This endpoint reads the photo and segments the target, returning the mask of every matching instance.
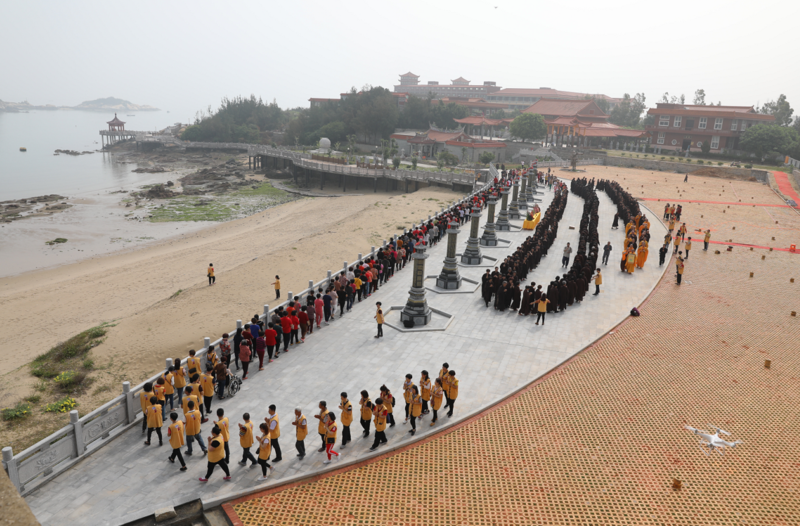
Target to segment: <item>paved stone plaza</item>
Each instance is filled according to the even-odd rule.
[[[651,220],[652,249],[646,266],[632,275],[622,274],[618,268],[624,229],[610,230],[615,208],[604,192],[599,192],[600,244],[610,241],[614,247],[599,296],[592,296],[593,285],[582,304],[569,307],[565,313],[548,314],[546,326],[534,326],[535,315],[524,318],[511,311],[501,313],[483,305],[479,289],[471,294],[426,294],[429,306],[455,316],[445,332],[401,332],[385,326],[383,339],[375,340],[374,301],[381,301],[385,307],[405,304],[411,282],[410,268],[400,272],[375,294],[291,350],[260,372],[253,372],[234,399],[215,400],[212,409],[224,407],[233,427],[244,411],[250,412],[257,424],[267,413],[267,405],[276,403],[282,426],[281,446],[284,460],[277,464],[270,480],[260,486],[255,482],[261,471],[238,466],[241,450],[235,437],[231,440],[233,481],[224,482],[218,468],[207,485],[196,481],[207,469],[204,456],[188,457],[189,472],[183,473],[167,461],[169,445],[144,447],[139,425],[26,498],[41,524],[115,524],[150,513],[160,506],[178,504],[201,497],[211,500],[278,483],[290,477],[336,468],[322,465],[325,455],[315,452],[319,444],[314,418],[318,401],[325,399],[333,410],[338,404],[340,391],[347,391],[356,405],[360,389],[368,389],[373,400],[383,382],[400,398],[395,409],[399,425],[386,431],[390,447],[410,442],[409,425],[403,425],[402,382],[406,373],[413,373],[415,384],[424,368],[435,377],[442,363],[448,361],[461,381],[454,417],[439,416],[441,424],[455,422],[535,380],[597,339],[619,322],[650,293],[665,269],[657,266],[657,243],[666,233],[657,213],[647,213]],[[568,241],[577,248],[579,226],[584,200],[570,194],[555,244],[526,282],[546,283],[567,270],[561,268],[561,251]],[[300,406],[310,421],[310,432],[305,444],[309,455],[301,462],[296,459],[294,447],[293,408]],[[340,465],[379,454],[367,451],[373,439],[361,439],[358,422],[351,425],[354,442],[341,451]],[[512,242],[509,247],[481,249],[499,262],[532,232],[515,229],[497,235]],[[443,241],[432,249],[426,263],[426,275],[439,274],[447,246]],[[458,267],[462,276],[478,282],[486,267]],[[431,433],[430,416],[421,420],[415,440]],[[464,248],[470,229],[468,224],[460,228],[459,251]],[[545,210],[553,196],[547,191],[540,206]],[[203,437],[210,435],[211,422],[203,425]],[[331,261],[331,268],[338,268],[340,263]],[[253,306],[264,302],[254,297]]]

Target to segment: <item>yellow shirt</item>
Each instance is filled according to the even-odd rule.
[[[680,244],[680,240],[681,240],[680,236],[676,236],[674,240],[674,244],[675,246],[679,246]]]
[[[597,285],[601,285],[602,283],[602,277],[600,273],[598,273],[595,278],[595,284]]]
[[[372,413],[371,402],[370,398],[363,399],[363,397],[360,401],[361,411],[360,409],[361,415],[361,419],[369,421],[372,417]]]
[[[199,379],[198,382],[194,382],[189,384],[192,388],[192,395],[194,395],[198,397],[198,398],[204,395],[205,394],[200,392],[205,390],[201,390],[201,384]]]
[[[179,369],[176,370],[173,376],[174,380],[174,387],[181,388],[186,386],[186,377],[183,369],[179,364]]]
[[[165,387],[164,385],[156,384],[153,389],[155,395],[160,402],[164,402],[165,400]]]
[[[147,428],[158,428],[162,427],[163,423],[162,418],[162,406],[159,404],[155,404],[148,408],[146,415],[147,419]]]
[[[352,423],[353,419],[352,410],[352,403],[348,400],[341,405],[342,410],[340,418],[343,425],[348,427]]]
[[[387,418],[384,412],[388,412],[385,405],[376,406],[376,404],[374,414],[374,419],[376,431],[385,431],[386,427],[386,422]]]
[[[183,396],[182,403],[182,407],[185,416],[189,411],[188,404],[189,400],[194,401],[194,406],[195,410],[199,410],[199,400],[196,395],[192,394],[193,395],[187,395]]]
[[[422,408],[422,401],[421,396],[417,395],[412,398],[411,407],[411,415],[418,418],[421,414]]]
[[[280,437],[280,432],[279,419],[277,413],[269,418],[270,422],[269,423],[269,427],[270,429],[269,434],[271,439],[276,439]],[[274,422],[274,427],[273,425]]]
[[[208,373],[204,373],[199,380],[203,390],[203,397],[212,397],[214,392],[214,377]]]
[[[208,276],[213,277],[214,275],[214,268],[212,267],[208,267]]]
[[[404,398],[406,403],[411,403],[413,395],[413,391],[412,388],[414,385],[412,381],[408,381],[403,384],[404,393]]]
[[[277,280],[276,281],[274,284],[274,288],[275,290],[279,290],[280,288],[280,282],[281,281]]]
[[[427,380],[420,380],[421,396],[423,400],[429,401],[431,396],[431,380],[429,379]]]
[[[271,444],[269,434],[259,437],[259,446],[258,455],[259,459],[269,460],[271,453]]]
[[[239,434],[240,436],[240,446],[244,448],[251,448],[254,442],[253,431],[253,423],[249,421],[242,424],[243,428],[240,428]]]
[[[449,395],[450,399],[455,400],[457,399],[458,393],[458,384],[459,382],[457,378],[451,377],[450,384],[450,388]]]
[[[177,449],[185,445],[184,434],[184,423],[179,420],[169,425],[169,437],[170,444],[173,449]]]
[[[380,310],[376,313],[376,320],[378,324],[383,324],[385,320],[384,321],[384,316]]]
[[[537,312],[546,312],[546,307],[550,300],[539,300],[537,306],[538,304]],[[444,384],[447,385],[447,383]]]
[[[142,390],[139,394],[141,407],[143,412],[146,413],[148,408],[151,406],[150,399],[154,395],[154,391],[146,391]]]
[[[325,434],[327,430],[327,428],[325,422],[325,415],[327,415],[329,411],[327,409],[323,411],[322,411],[320,415],[320,418],[318,428],[318,433],[321,434]]]
[[[442,387],[438,386],[438,384],[434,384],[432,391],[432,403],[433,409],[438,411],[441,406],[443,399],[443,394],[444,392]]]
[[[706,242],[710,241],[711,236],[710,232],[709,232],[705,234],[704,241]]]
[[[687,252],[688,251],[691,249],[691,241],[687,241],[685,244],[684,248]]]
[[[164,389],[165,387],[165,394],[168,395],[174,394],[174,388],[172,382],[174,374],[170,373],[166,373],[162,376],[165,380]]]
[[[332,439],[335,441],[337,434],[337,426],[335,422],[330,422],[326,427],[326,438],[328,439]]]
[[[354,283],[356,290],[359,290],[361,287],[363,283],[361,279],[357,277],[354,279]]]
[[[305,439],[307,435],[307,420],[305,415],[301,414],[295,421],[297,423],[296,430],[296,438],[299,442]]]
[[[220,434],[210,440],[208,446],[208,462],[220,462],[225,458],[224,441]],[[215,441],[217,444],[215,447],[214,444]]]
[[[187,360],[187,364],[186,366],[189,373],[189,379],[195,374],[201,375],[202,371],[200,361],[198,358],[190,356]],[[195,369],[194,373],[192,373],[192,369]]]
[[[200,433],[201,420],[201,416],[199,411],[196,409],[185,414],[186,422],[185,427],[187,436],[192,436],[196,435]]]
[[[217,426],[220,427],[221,433],[222,439],[223,437],[224,442],[228,442],[230,438],[229,425],[229,421],[227,417],[222,418],[216,422]]]

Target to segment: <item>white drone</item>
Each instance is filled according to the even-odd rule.
[[[727,447],[733,448],[744,442],[741,440],[737,440],[732,442],[724,440],[718,435],[722,434],[730,437],[731,433],[709,424],[709,427],[715,430],[714,434],[688,426],[684,426],[684,428],[701,437],[700,444],[701,449],[708,457],[709,453],[703,446],[707,446],[709,450],[718,452],[721,455],[723,455],[723,450]]]

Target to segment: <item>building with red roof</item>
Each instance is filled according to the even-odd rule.
[[[495,155],[495,160],[502,163],[505,159],[506,145],[503,141],[487,140],[467,134],[463,127],[455,130],[448,130],[430,126],[429,130],[422,132],[412,130],[404,131],[398,131],[391,135],[401,152],[407,155],[417,154],[422,159],[433,159],[442,151],[448,151],[458,158],[471,162],[477,162],[480,155],[487,151]]]
[[[776,120],[773,116],[758,113],[753,106],[724,106],[657,103],[656,108],[650,108],[647,113],[654,116],[654,123],[645,127],[652,137],[652,146],[684,150],[701,151],[702,143],[708,141],[712,152],[719,152],[724,149],[738,149],[740,138],[749,127],[759,123],[772,123]]]
[[[501,89],[494,81],[486,81],[481,85],[471,85],[469,80],[462,77],[451,80],[451,84],[441,84],[437,81],[428,81],[427,84],[420,84],[418,75],[410,72],[400,75],[400,84],[394,86],[394,91],[406,93],[410,95],[414,95],[422,98],[426,98],[430,95],[435,99],[440,99],[444,97],[475,98],[484,98],[489,94]]]
[[[558,90],[546,87],[542,87],[537,89],[527,88],[507,88],[496,91],[492,93],[487,97],[487,101],[499,104],[505,104],[508,108],[513,110],[517,109],[522,110],[544,98],[552,100],[577,100],[600,99],[605,100],[608,104],[609,111],[623,100],[602,94],[591,94]]]

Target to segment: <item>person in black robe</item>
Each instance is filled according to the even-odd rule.
[[[510,308],[512,311],[516,311],[519,309],[521,301],[521,292],[519,287],[519,283],[515,281],[510,288],[510,293],[511,303]]]
[[[557,302],[558,294],[558,287],[555,281],[552,281],[548,287],[546,294],[548,298],[552,298],[550,302],[547,305],[547,312],[558,312],[558,300]]]
[[[577,295],[576,286],[575,282],[571,279],[567,281],[568,296],[567,303],[570,306],[574,304]]]
[[[531,304],[531,286],[527,286],[522,294],[521,305],[520,303],[519,314],[521,316],[526,316],[530,314]]]
[[[611,229],[618,229],[619,215],[618,213],[615,213]]]
[[[582,302],[586,291],[585,288],[586,284],[585,279],[580,274],[576,281],[576,302]]]
[[[533,296],[532,301],[534,302],[539,300],[542,295],[542,285],[538,285],[538,286],[534,292],[533,291]]]
[[[482,297],[485,303],[487,308],[488,307],[493,295],[492,278],[488,269],[487,269],[485,274],[482,277]]]
[[[560,310],[563,311],[567,309],[567,303],[569,295],[568,289],[565,282],[562,280],[558,288],[558,301]]]

